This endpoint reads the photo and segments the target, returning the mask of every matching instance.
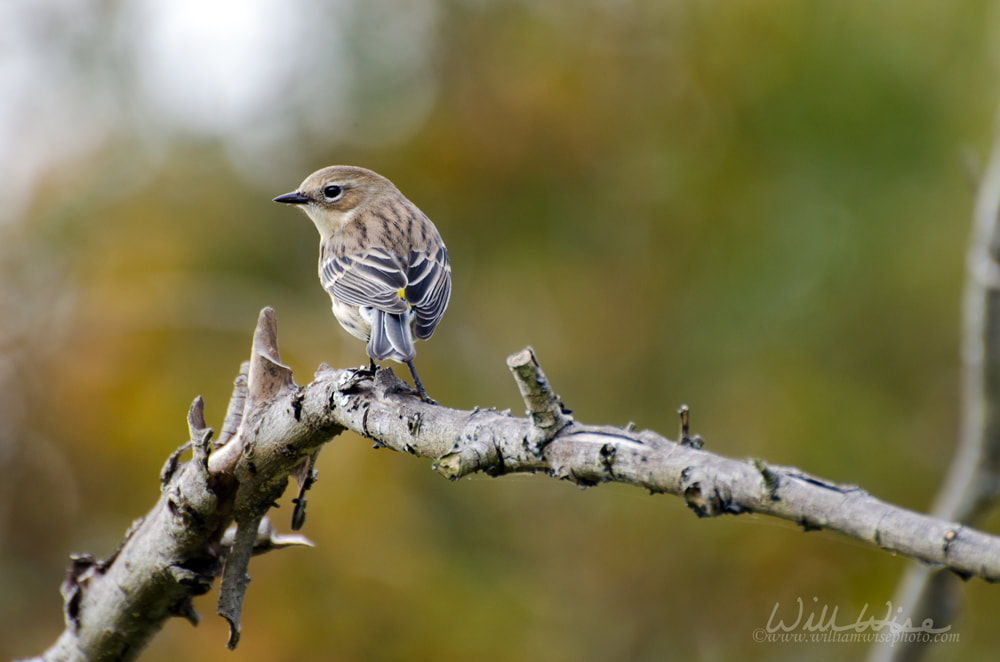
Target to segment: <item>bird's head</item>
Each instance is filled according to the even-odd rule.
[[[329,236],[347,224],[357,212],[381,197],[396,192],[394,185],[387,179],[370,170],[353,166],[331,166],[314,172],[304,180],[297,190],[274,198],[275,202],[298,205],[313,222],[322,237]]]

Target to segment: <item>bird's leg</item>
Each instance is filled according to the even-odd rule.
[[[430,404],[438,404],[435,400],[431,399],[426,393],[412,361],[410,360],[405,362],[409,369],[419,396],[422,400]]]

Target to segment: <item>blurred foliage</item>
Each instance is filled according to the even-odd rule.
[[[388,176],[435,221],[449,246],[455,275],[451,305],[433,340],[418,347],[417,366],[430,393],[449,407],[521,407],[503,359],[531,343],[554,386],[582,422],[645,426],[673,436],[677,404],[691,405],[694,427],[714,452],[791,464],[917,510],[927,509],[955,446],[961,263],[977,174],[990,138],[998,88],[995,46],[1000,27],[997,3],[589,0],[573,3],[458,1],[343,3],[250,3],[272,13],[254,38],[275,37],[287,59],[244,75],[280,74],[236,121],[207,117],[194,129],[141,95],[173,90],[140,67],[148,41],[128,27],[151,3],[65,1],[4,10],[7,26],[32,25],[26,58],[65,83],[11,98],[38,114],[0,135],[41,137],[17,142],[0,171],[20,173],[16,211],[0,228],[0,638],[0,658],[38,653],[62,630],[58,586],[70,552],[110,553],[126,527],[157,498],[159,465],[184,438],[186,406],[200,393],[217,428],[260,307],[277,308],[283,357],[304,383],[318,364],[361,365],[365,349],[336,325],[315,275],[316,235],[303,216],[269,203],[317,168],[334,163],[362,164]],[[212,594],[197,601],[203,623],[170,622],[143,659],[348,660],[858,659],[860,645],[764,646],[750,639],[775,607],[815,597],[850,620],[863,608],[882,612],[905,562],[838,537],[750,516],[697,521],[678,500],[611,485],[582,491],[543,477],[474,478],[449,485],[418,462],[345,436],[323,451],[305,532],[318,546],[255,559],[240,649],[229,655]],[[970,606],[953,628],[962,641],[935,649],[931,659],[974,659],[996,649],[997,588],[973,581],[966,587]],[[181,92],[168,94],[172,108],[187,108]],[[192,79],[191,96],[212,86]]]

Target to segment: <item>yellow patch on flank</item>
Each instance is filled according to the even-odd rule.
[[[404,289],[400,289],[397,293],[398,297],[405,300],[405,291]]]

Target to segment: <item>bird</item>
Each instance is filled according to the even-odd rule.
[[[273,201],[297,206],[314,224],[320,235],[318,272],[321,284],[331,298],[333,315],[347,332],[365,342],[372,373],[376,370],[375,361],[390,360],[407,364],[420,399],[431,402],[413,364],[416,353],[414,337],[425,341],[430,338],[448,306],[451,290],[451,269],[446,246],[433,222],[387,178],[362,167],[339,165],[323,168],[309,175],[295,191],[274,197]]]

